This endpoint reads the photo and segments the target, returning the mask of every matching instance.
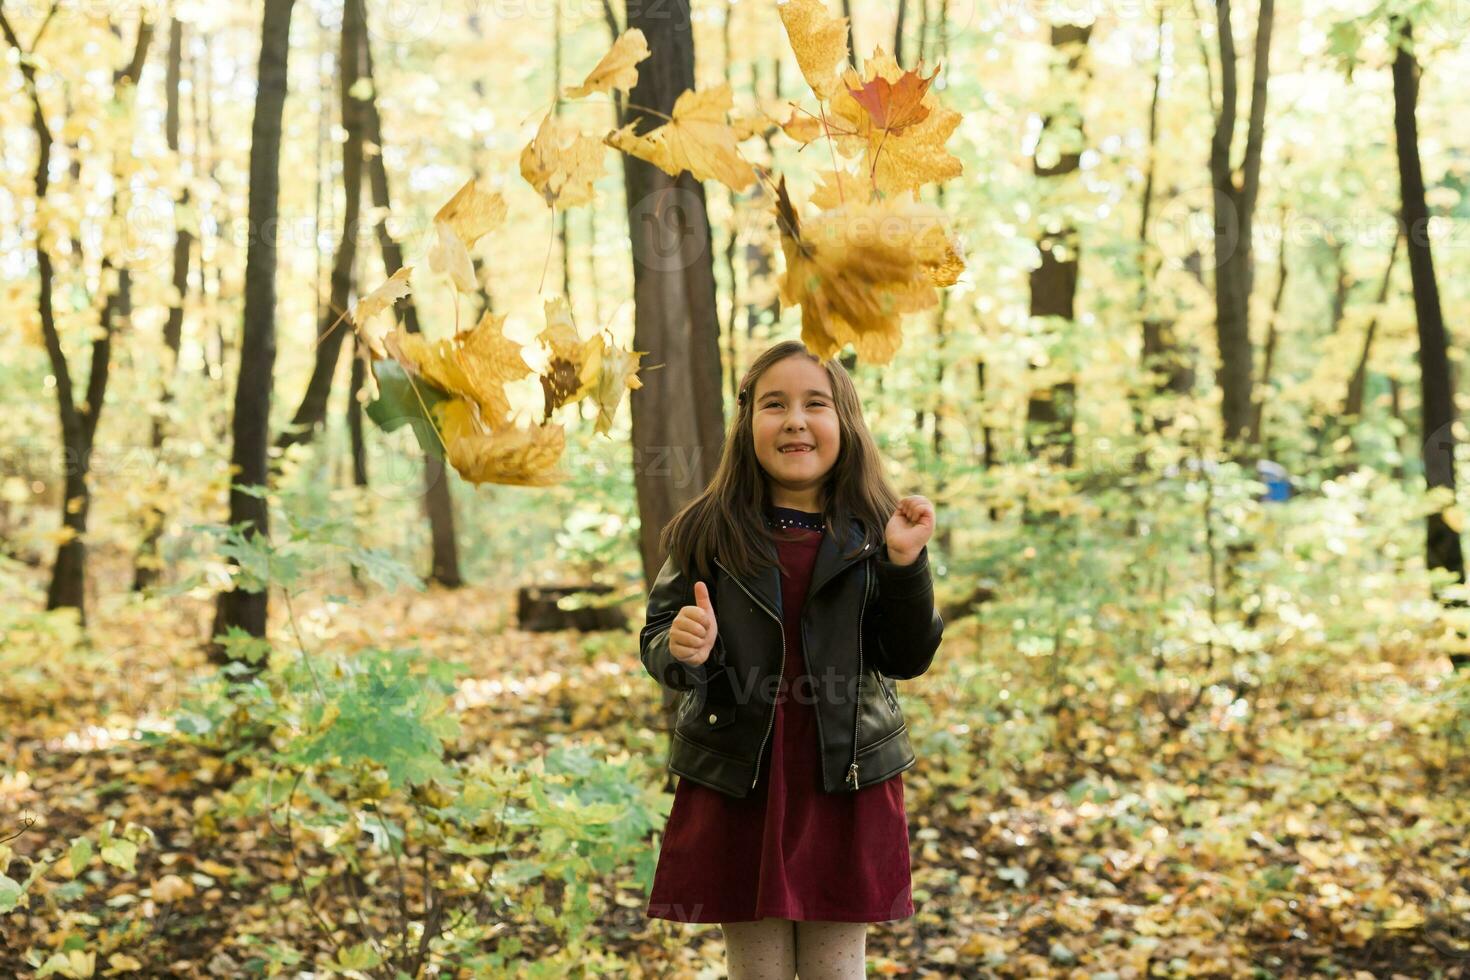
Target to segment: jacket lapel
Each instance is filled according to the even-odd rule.
[[[814,563],[810,585],[805,595],[809,597],[844,569],[868,557],[873,553],[871,547],[867,547],[855,557],[844,559],[842,553],[856,546],[861,533],[861,527],[856,519],[851,519],[847,539],[840,544],[832,534],[823,534]],[[784,611],[781,603],[780,570],[776,563],[761,568],[753,578],[739,576],[725,569],[744,589],[760,601],[780,620],[784,621]]]
[[[844,559],[842,553],[855,547],[862,531],[859,524],[854,518],[850,523],[847,538],[839,544],[835,537],[824,533],[814,565],[809,586],[806,593],[807,597],[814,595],[823,585],[847,567],[867,557],[871,552],[871,548],[866,548],[855,557]]]

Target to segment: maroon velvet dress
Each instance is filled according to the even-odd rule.
[[[799,920],[881,922],[912,916],[909,842],[901,774],[852,792],[826,793],[821,784],[817,722],[801,643],[799,619],[822,534],[821,515],[775,506],[767,517],[795,537],[778,545],[786,652],[783,680],[758,781],[747,796],[740,799],[679,777],[646,910],[649,917],[699,923],[751,921],[772,917]]]

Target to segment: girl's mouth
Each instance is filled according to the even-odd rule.
[[[786,447],[779,450],[783,454],[800,454],[812,451],[812,447],[808,446],[801,446],[797,447]]]

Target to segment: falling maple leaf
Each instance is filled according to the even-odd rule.
[[[824,128],[820,118],[793,105],[791,115],[786,121],[781,123],[782,130],[791,138],[804,145],[810,143],[823,136]]]
[[[933,306],[938,301],[935,287],[954,284],[964,267],[942,211],[929,205],[893,199],[869,203],[851,203],[820,213],[804,226],[787,193],[784,178],[778,187],[777,216],[786,268],[779,287],[783,308],[799,304],[802,309],[802,342],[821,360],[829,360],[850,342],[864,360],[881,364],[889,361],[902,343],[901,316]]]
[[[437,274],[447,274],[458,291],[462,293],[476,292],[477,284],[472,261],[468,249],[462,240],[446,222],[435,221],[433,225],[435,233],[435,241],[428,253],[427,258],[431,271]]]
[[[600,368],[596,381],[594,395],[598,410],[594,431],[600,434],[606,434],[610,431],[617,408],[625,391],[641,388],[643,383],[637,376],[638,361],[646,352],[621,349],[610,343],[606,343],[600,361]]]
[[[901,81],[907,73],[880,46],[865,63],[865,76],[851,69],[844,73],[844,88],[833,97],[831,104],[838,148],[847,155],[863,154],[876,188],[885,194],[911,193],[915,197],[920,186],[959,176],[963,171],[962,163],[945,149],[945,143],[961,122],[961,114],[942,106],[936,95],[926,84],[918,105],[928,111],[920,118],[913,118],[900,132],[877,125],[869,110],[851,94],[853,90],[878,91],[869,84],[880,78],[905,90],[911,90],[914,84]]]
[[[848,203],[866,204],[873,200],[873,191],[871,182],[866,177],[847,171],[823,171],[818,174],[818,187],[814,190],[809,199],[812,204],[822,210],[834,209]]]
[[[434,407],[434,411],[448,460],[458,473],[469,482],[515,485],[549,485],[561,482],[567,477],[556,466],[565,449],[565,431],[560,424],[543,424],[524,429],[512,425],[495,428],[487,426],[465,399],[452,399]]]
[[[383,344],[383,338],[392,328],[392,324],[379,328],[373,326],[373,321],[382,313],[391,308],[396,301],[408,295],[411,289],[409,281],[413,266],[403,266],[386,281],[361,299],[349,312],[349,316],[358,332],[376,357],[388,356]]]
[[[444,339],[429,341],[419,334],[410,334],[399,327],[387,339],[388,350],[405,367],[444,392],[467,399],[475,404],[485,425],[492,429],[506,425],[511,406],[503,388],[505,383],[523,378],[533,372],[522,356],[520,345],[503,336],[504,316],[487,312],[475,327]]]
[[[567,208],[593,202],[596,198],[595,182],[602,172],[605,149],[600,141],[571,130],[549,112],[542,121],[534,138],[523,150],[519,161],[522,177],[538,191],[549,206]]]
[[[922,102],[939,70],[927,77],[922,77],[922,62],[917,70],[906,70],[895,83],[880,75],[869,79],[856,88],[846,87],[848,94],[866,110],[872,126],[892,134],[898,134],[928,117],[931,109]]]
[[[480,237],[497,227],[504,221],[507,211],[504,199],[499,193],[482,191],[477,185],[476,179],[471,178],[440,209],[434,216],[434,221],[446,224],[464,244],[466,248],[473,247]]]
[[[765,134],[777,125],[767,114],[758,108],[740,112],[732,112],[730,116],[730,124],[738,143],[748,139]]]
[[[575,99],[597,92],[608,92],[614,88],[627,92],[636,84],[638,77],[637,64],[651,55],[643,32],[637,28],[631,28],[618,37],[610,49],[587,76],[581,85],[565,89],[562,93],[564,97]]]
[[[668,122],[643,135],[635,135],[637,120],[607,135],[604,141],[610,146],[651,163],[673,177],[687,169],[696,180],[715,179],[736,191],[742,191],[756,180],[754,168],[739,155],[737,134],[726,119],[732,104],[732,93],[727,83],[703,90],[687,90],[679,95]]]
[[[505,201],[499,193],[481,191],[472,177],[439,209],[434,218],[435,241],[428,254],[430,270],[439,274],[448,274],[460,293],[474,292],[478,287],[469,250],[483,235],[501,224],[506,216]]]
[[[544,395],[544,417],[548,418],[555,409],[582,397],[591,390],[598,377],[604,342],[599,334],[582,341],[572,320],[569,305],[564,297],[557,296],[545,301],[545,312],[547,325],[537,337],[549,351],[547,370],[540,377]]]
[[[838,87],[837,67],[848,62],[848,22],[846,17],[833,17],[822,0],[787,0],[777,7],[803,76],[820,100],[830,99]]]

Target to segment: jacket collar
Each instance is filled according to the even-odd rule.
[[[818,550],[806,595],[810,597],[843,570],[875,554],[870,542],[856,556],[844,558],[843,553],[858,547],[863,530],[857,518],[850,518],[847,538],[839,544],[835,536],[824,532]],[[780,592],[780,568],[774,564],[763,567],[752,577],[737,575],[716,559],[715,563],[780,620],[784,620]]]

